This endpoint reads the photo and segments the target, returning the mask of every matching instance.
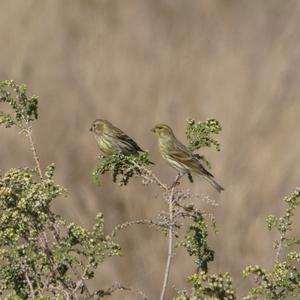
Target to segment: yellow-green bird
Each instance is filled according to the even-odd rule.
[[[98,144],[100,151],[105,155],[110,155],[117,152],[121,152],[122,154],[127,156],[129,155],[133,155],[137,156],[139,152],[144,152],[133,139],[132,139],[121,130],[108,121],[103,119],[96,119],[92,124],[90,129],[94,134],[96,140]]]
[[[162,124],[158,124],[151,130],[156,134],[158,138],[158,143],[160,152],[163,158],[166,159],[169,164],[178,171],[180,175],[195,173],[203,177],[219,192],[223,191],[224,189],[221,185],[216,182],[213,175],[205,169],[196,155],[192,153],[189,149],[176,138],[172,130],[168,125]]]

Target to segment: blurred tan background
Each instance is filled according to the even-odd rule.
[[[56,202],[56,209],[70,220],[85,226],[91,226],[97,211],[105,213],[107,233],[117,224],[130,220],[155,216],[165,205],[157,195],[157,189],[143,186],[137,179],[124,189],[112,183],[109,175],[105,176],[101,187],[97,187],[92,180],[91,173],[96,163],[97,147],[93,137],[88,130],[91,122],[97,117],[106,118],[129,134],[144,148],[149,149],[156,164],[152,169],[168,183],[176,173],[158,156],[156,141],[150,129],[156,122],[166,122],[172,126],[180,139],[184,141],[185,121],[189,116],[201,121],[211,117],[219,119],[224,127],[220,137],[222,151],[218,154],[215,150],[205,151],[213,166],[212,172],[227,190],[219,196],[202,179],[196,179],[192,186],[185,178],[183,186],[189,187],[195,193],[206,193],[221,204],[215,210],[220,233],[209,238],[216,251],[216,260],[211,266],[211,271],[228,271],[233,274],[240,298],[252,281],[242,280],[241,271],[247,264],[256,263],[268,268],[274,257],[272,250],[273,233],[266,232],[265,217],[270,213],[282,212],[281,198],[300,184],[300,146],[299,131],[300,109],[300,2],[287,0],[193,0],[108,0],[104,1],[50,0],[1,0],[0,5],[0,79],[13,79],[28,84],[30,93],[40,95],[40,119],[35,127],[35,137],[43,166],[55,161],[57,168],[57,181],[69,189],[70,197]],[[108,287],[114,280],[142,290],[153,299],[157,299],[160,291],[166,256],[167,241],[155,230],[137,226],[124,232],[119,240],[123,247],[124,257],[109,259],[102,266],[93,285],[97,287]],[[18,136],[14,129],[6,130],[0,128],[1,146],[0,168],[4,170],[10,167],[33,164],[26,140]],[[169,298],[179,289],[188,287],[184,277],[193,271],[192,260],[178,249],[172,271]],[[118,293],[111,299],[138,299],[136,295]]]

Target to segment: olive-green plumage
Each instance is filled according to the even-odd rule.
[[[105,155],[110,155],[117,152],[121,152],[124,155],[135,155],[137,156],[139,152],[143,152],[143,150],[138,146],[136,142],[127,135],[121,130],[110,123],[109,121],[101,119],[96,119],[92,124],[90,129],[94,134],[96,140],[98,144],[100,151]]]
[[[168,125],[162,124],[158,124],[151,130],[156,134],[158,138],[158,143],[160,152],[163,158],[174,168],[182,175],[186,174],[186,173],[190,174],[192,172],[205,178],[218,192],[220,192],[225,189],[214,180],[214,176],[204,168],[197,156],[192,153],[189,149],[176,138],[172,130]]]

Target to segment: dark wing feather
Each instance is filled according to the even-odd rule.
[[[130,137],[120,130],[119,131],[117,134],[117,136],[122,142],[123,140],[126,144],[130,144],[136,151],[143,151],[134,140],[130,138]]]
[[[123,131],[116,127],[113,128],[113,129],[115,137],[117,138],[126,145],[132,149],[132,151],[143,151],[134,140],[124,133]]]
[[[131,138],[123,132],[123,131],[116,127],[113,128],[113,129],[115,137],[124,145],[122,152],[126,155],[131,154],[138,155],[138,152],[144,152],[144,150],[140,148],[138,144]],[[149,161],[149,164],[154,164],[153,162]]]

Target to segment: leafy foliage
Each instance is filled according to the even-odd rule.
[[[196,212],[195,216],[193,216],[193,222],[189,226],[187,234],[183,241],[179,242],[177,245],[185,247],[187,251],[190,256],[196,257],[196,263],[198,271],[202,270],[206,274],[208,271],[208,263],[214,260],[214,251],[209,248],[207,240],[208,234],[208,226],[203,216],[200,212]]]
[[[38,118],[38,97],[27,97],[27,87],[10,80],[0,82],[0,103],[9,104],[9,112],[0,111],[0,123],[6,127],[17,126],[29,139],[30,145],[36,165],[36,169],[26,168],[12,168],[0,176],[0,295],[10,300],[31,299],[43,300],[84,299],[100,298],[111,294],[117,290],[134,291],[118,283],[107,289],[98,288],[95,292],[89,291],[86,281],[93,278],[95,270],[108,257],[120,255],[120,247],[104,231],[104,216],[99,212],[91,231],[73,223],[68,224],[63,217],[56,214],[50,209],[53,200],[67,195],[66,190],[54,182],[54,165],[47,166],[46,172],[42,172],[32,135],[31,122]],[[171,186],[165,184],[150,170],[144,167],[151,164],[147,151],[136,156],[125,156],[120,153],[98,157],[100,162],[92,175],[98,182],[101,176],[107,172],[112,172],[113,181],[125,186],[133,176],[142,177],[144,184],[155,183],[163,190],[163,199],[169,203],[169,213],[161,212],[156,221],[143,219],[116,226],[118,230],[134,224],[142,224],[159,227],[164,233],[168,233],[169,241],[168,261],[170,264],[173,253],[172,237],[177,237],[187,220],[191,221],[184,239],[177,244],[184,247],[189,255],[195,258],[197,269],[188,279],[192,286],[190,291],[183,290],[175,300],[189,300],[208,299],[231,300],[237,299],[229,273],[209,274],[208,264],[214,260],[214,251],[208,246],[208,225],[206,219],[206,213],[194,207],[194,203],[182,204],[182,202],[193,197],[189,192],[177,188],[177,178]],[[273,268],[268,272],[258,265],[248,266],[244,271],[244,276],[255,275],[256,285],[244,299],[299,299],[300,289],[300,249],[292,249],[300,244],[300,239],[291,235],[295,210],[300,204],[300,188],[290,196],[284,199],[287,207],[282,218],[271,215],[267,218],[268,229],[276,228],[280,236],[275,242],[276,258]],[[190,118],[187,122],[186,132],[190,150],[195,151],[205,147],[215,147],[219,152],[220,144],[212,135],[218,134],[222,129],[220,123],[215,118],[200,123]],[[170,267],[166,267],[161,299],[164,299]],[[201,155],[193,154],[205,162],[209,167],[209,162]],[[141,291],[135,291],[146,300],[147,298]]]
[[[11,80],[7,80],[0,82],[0,102],[6,103],[10,105],[14,112],[14,115],[0,111],[0,124],[2,124],[7,128],[15,125],[22,129],[26,128],[29,122],[36,120],[38,117],[38,97],[34,96],[30,97],[27,96],[27,86],[23,84],[18,84]]]
[[[209,119],[203,122],[201,121],[196,122],[195,120],[191,118],[187,120],[186,133],[187,138],[189,143],[188,147],[191,151],[195,151],[200,149],[204,147],[208,147],[215,146],[218,152],[220,150],[220,143],[214,138],[210,136],[213,134],[219,134],[222,128],[218,120],[214,119]],[[208,168],[211,168],[211,164],[205,157],[205,156],[194,153],[197,158],[205,163]],[[190,182],[194,182],[192,177],[189,173],[188,177]]]
[[[23,299],[36,295],[42,296],[48,293],[64,295],[65,293],[74,294],[78,292],[87,294],[87,290],[83,280],[93,278],[95,269],[106,257],[120,254],[120,247],[104,234],[104,222],[103,215],[98,214],[94,227],[90,231],[72,223],[68,225],[62,218],[50,211],[50,204],[55,198],[66,195],[65,189],[55,184],[53,179],[54,165],[47,167],[44,180],[38,182],[34,180],[35,172],[29,169],[12,169],[0,177],[0,211],[1,215],[0,222],[0,258],[1,262],[0,277],[0,295],[7,291],[13,291],[15,295]]]
[[[293,219],[295,209],[299,206],[300,202],[300,189],[296,189],[290,197],[285,197],[284,200],[288,207],[286,208],[285,213],[282,217],[277,217],[273,215],[268,215],[267,221],[268,229],[270,230],[275,227],[278,231],[280,235],[279,240],[276,240],[274,244],[274,248],[280,252],[282,247],[287,247],[291,245],[300,243],[300,239],[293,237],[288,237],[287,234],[292,231]]]
[[[189,277],[188,280],[193,286],[191,291],[184,290],[180,292],[180,296],[179,296],[173,300],[188,300],[209,299],[232,300],[236,299],[235,295],[235,291],[232,284],[232,280],[229,273],[211,274],[213,275],[208,274],[208,264],[214,260],[214,251],[209,248],[207,239],[208,237],[208,226],[203,214],[199,211],[193,208],[192,215],[193,222],[189,225],[187,233],[183,241],[179,242],[178,245],[185,247],[189,255],[196,257],[197,272]]]
[[[117,182],[119,176],[121,181],[119,181],[120,185],[127,185],[130,178],[141,175],[141,166],[151,164],[148,153],[144,152],[140,153],[139,156],[129,155],[131,156],[126,156],[121,153],[114,153],[116,154],[106,156],[100,155],[98,157],[100,163],[93,172],[93,176],[96,182],[100,183],[100,176],[107,172],[112,172],[113,182]]]
[[[198,150],[203,147],[208,147],[215,146],[218,151],[220,151],[220,143],[215,139],[210,136],[213,134],[219,134],[222,128],[218,120],[214,119],[209,119],[203,122],[199,121],[197,122],[193,119],[188,119],[187,124],[186,133],[189,143],[189,149],[192,151]]]
[[[266,299],[299,299],[300,289],[300,271],[299,267],[300,257],[300,252],[292,251],[290,249],[293,245],[298,244],[299,239],[294,237],[287,237],[288,233],[292,230],[293,218],[295,209],[300,205],[300,190],[299,188],[294,191],[290,197],[285,197],[284,202],[288,205],[282,218],[271,215],[267,217],[268,229],[276,228],[279,233],[279,240],[276,240],[274,244],[274,249],[277,251],[276,256],[276,260],[274,265],[270,272],[268,272],[258,265],[252,265],[247,267],[244,271],[244,276],[247,277],[251,274],[255,276],[257,284],[257,287],[252,288],[247,296],[243,298],[246,300],[253,300],[263,296]],[[282,250],[289,250],[289,251],[281,261],[280,257]]]
[[[204,272],[200,272],[193,275],[189,277],[189,281],[193,284],[192,292],[190,294],[186,291],[182,291],[182,295],[173,300],[190,300],[211,299],[228,300],[232,300],[236,299],[231,277],[230,277],[229,273],[222,273],[218,274],[208,275]]]
[[[50,207],[54,199],[66,195],[65,189],[54,183],[54,164],[50,165],[43,175],[40,165],[32,135],[31,122],[38,118],[38,97],[27,97],[27,89],[25,85],[8,80],[0,82],[0,102],[9,104],[12,113],[6,113],[0,110],[0,123],[6,127],[17,126],[28,137],[35,162],[36,168],[11,169],[0,176],[0,295],[6,295],[5,299],[71,299],[80,297],[86,299],[97,297],[105,292],[106,296],[111,293],[117,288],[90,292],[85,281],[94,277],[94,271],[104,259],[111,256],[120,255],[120,246],[112,241],[110,236],[104,234],[104,219],[102,214],[97,215],[94,227],[90,231],[73,223],[69,224],[60,216],[55,214]]]

